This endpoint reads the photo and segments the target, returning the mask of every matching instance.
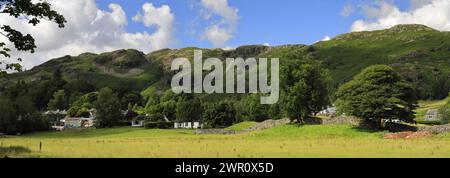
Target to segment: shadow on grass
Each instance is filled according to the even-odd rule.
[[[86,138],[102,136],[106,136],[131,132],[138,130],[138,128],[128,127],[115,127],[111,128],[83,128],[71,129],[67,129],[63,131],[53,131],[39,132],[27,134],[25,135],[32,138],[34,137],[41,138],[43,137],[48,138]]]
[[[367,133],[378,133],[383,132],[383,130],[379,130],[367,128],[368,127],[358,126],[354,126],[350,129],[360,132]]]
[[[8,147],[0,147],[0,157],[3,158],[14,157],[23,155],[31,153],[31,150],[28,148],[20,146],[12,146]]]

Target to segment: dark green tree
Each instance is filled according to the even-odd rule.
[[[373,129],[382,129],[382,120],[390,121],[395,120],[401,120],[407,122],[413,122],[414,116],[414,111],[417,103],[414,89],[407,83],[403,79],[394,69],[389,66],[383,65],[375,65],[364,70],[351,81],[341,86],[338,90],[336,94],[337,99],[335,103],[338,108],[339,112],[358,117],[363,119],[363,124]]]
[[[270,119],[269,113],[270,109],[270,105],[262,105],[260,101],[261,96],[257,94],[252,94],[244,98],[235,104],[236,111],[237,113],[237,117],[242,121],[255,121],[259,122],[264,121],[268,119]]]
[[[225,127],[230,126],[236,122],[236,112],[234,108],[233,103],[228,101],[222,101],[222,102],[211,104],[205,106],[203,114],[204,122],[205,123],[209,126],[214,128],[221,127]]]
[[[66,110],[68,106],[67,104],[67,100],[66,95],[64,90],[59,90],[53,94],[53,99],[49,101],[48,105],[48,109],[51,110]]]
[[[316,114],[325,108],[329,105],[329,92],[331,84],[330,76],[328,70],[325,69],[320,62],[312,59],[306,59],[299,61],[295,60],[289,61],[285,61],[289,64],[284,65],[281,70],[282,72],[282,83],[285,88],[283,92],[284,109],[287,115],[291,120],[295,120],[299,123],[304,123],[304,119]]]
[[[447,99],[447,103],[443,106],[440,108],[439,112],[441,116],[444,123],[450,123],[450,92],[449,94],[449,98]]]
[[[181,98],[178,100],[176,108],[176,117],[178,121],[186,122],[190,122],[201,121],[202,113],[202,105],[201,101],[197,98],[196,98],[191,95],[186,95]]]
[[[120,102],[116,94],[109,88],[104,88],[99,91],[97,102],[96,100],[94,107],[97,111],[96,116],[96,121],[95,121],[97,126],[102,128],[115,126],[114,125],[121,119],[121,109]]]
[[[16,132],[17,122],[17,116],[16,111],[14,108],[12,101],[3,97],[0,97],[0,132],[2,132],[6,134],[13,134]]]
[[[122,110],[123,109],[127,109],[129,104],[133,106],[137,104],[137,105],[141,105],[142,103],[142,99],[141,95],[137,92],[132,92],[125,94],[121,99]]]
[[[18,19],[23,19],[27,20],[29,24],[35,26],[40,23],[42,19],[54,22],[58,25],[59,28],[63,28],[66,22],[65,18],[57,12],[51,9],[51,6],[48,2],[40,0],[41,1],[25,0],[0,0],[0,13],[3,14],[8,14],[8,15]],[[25,35],[9,26],[8,24],[0,24],[0,34],[8,39],[14,46],[18,51],[27,51],[32,53],[36,50],[35,39],[29,34]],[[22,66],[18,63],[10,63],[5,60],[0,60],[0,75],[6,74],[5,70],[9,70],[22,71]],[[9,53],[12,50],[8,48],[6,42],[0,42],[0,56],[7,58],[11,57]],[[22,61],[19,57],[18,62]]]

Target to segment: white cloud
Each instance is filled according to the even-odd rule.
[[[218,25],[214,25],[206,28],[204,33],[205,37],[206,38],[216,47],[220,47],[224,45],[228,41],[232,38],[232,32],[230,29],[222,28],[221,29]]]
[[[390,1],[377,1],[376,4],[363,6],[362,9],[368,19],[355,21],[351,27],[351,31],[359,31],[374,30],[385,29],[400,24],[422,24],[443,31],[450,31],[450,0],[410,0],[411,9],[403,11]]]
[[[346,17],[350,16],[354,11],[353,5],[351,3],[347,3],[344,7],[340,13],[341,16]]]
[[[49,0],[53,8],[62,14],[68,22],[65,28],[61,29],[53,22],[43,21],[38,25],[34,27],[25,21],[15,19],[4,14],[0,15],[0,24],[8,24],[25,34],[31,34],[36,40],[37,49],[35,53],[31,54],[24,52],[13,51],[12,62],[14,58],[20,57],[24,60],[23,64],[28,69],[34,66],[42,63],[50,59],[66,55],[76,55],[86,52],[93,52],[97,53],[126,48],[132,48],[147,52],[167,47],[172,39],[172,25],[174,18],[168,6],[163,6],[158,8],[154,7],[150,4],[144,4],[143,9],[143,14],[137,16],[135,19],[141,21],[147,26],[155,26],[157,30],[153,33],[143,32],[130,33],[125,30],[125,26],[128,24],[127,15],[119,4],[109,4],[109,11],[102,10],[98,8],[94,0],[78,0],[74,1],[60,0]],[[0,38],[1,42],[6,40],[4,38]]]
[[[174,19],[175,19],[174,15],[171,11],[170,6],[164,5],[159,8],[157,8],[150,3],[145,3],[143,6],[143,12],[133,17],[133,21],[140,21],[144,23],[148,27],[156,26],[157,30],[152,36],[150,40],[153,45],[155,49],[160,49],[166,47],[170,44],[172,37]]]
[[[261,45],[266,46],[271,46],[270,43],[264,43]]]
[[[238,19],[239,19],[238,14],[238,9],[237,9],[228,5],[228,0],[202,0],[202,5],[211,12],[220,16],[224,18],[224,20],[230,23],[237,23]]]
[[[232,46],[227,46],[220,49],[227,51],[234,50],[238,47]]]
[[[319,41],[330,41],[331,39],[331,37],[330,36],[326,36],[321,40]]]
[[[410,6],[412,10],[413,8],[413,10],[421,7],[433,1],[431,0],[410,0]]]
[[[219,16],[221,19],[217,22],[213,22],[211,26],[205,28],[203,36],[205,38],[209,41],[216,47],[223,47],[234,35],[239,19],[238,13],[238,9],[233,7],[228,4],[228,0],[201,0],[201,4],[204,8],[203,11],[206,12],[203,17],[207,20],[211,20],[212,16],[215,15]]]

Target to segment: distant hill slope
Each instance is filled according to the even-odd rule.
[[[450,32],[441,32],[422,25],[399,25],[390,29],[368,32],[359,32],[340,35],[332,40],[318,43],[313,45],[316,49],[316,57],[324,61],[325,65],[333,72],[333,76],[339,83],[350,80],[355,74],[359,73],[362,69],[375,64],[387,64],[392,66],[418,88],[420,98],[427,99],[431,98],[440,99],[445,98],[450,90]]]
[[[419,89],[419,96],[424,99],[433,98],[444,98],[450,89],[450,33],[438,31],[422,25],[399,25],[390,29],[376,31],[351,33],[340,35],[329,41],[319,42],[310,46],[302,45],[288,45],[272,47],[254,45],[250,46],[244,46],[228,51],[220,49],[202,49],[204,59],[211,57],[219,57],[223,59],[230,57],[273,57],[280,58],[282,65],[284,60],[301,60],[308,56],[323,61],[324,65],[331,70],[336,86],[349,80],[363,69],[373,64],[387,64],[392,66],[396,69],[414,85]],[[61,70],[67,80],[78,79],[86,80],[97,87],[128,87],[134,90],[155,91],[166,89],[169,87],[171,77],[173,73],[169,71],[172,60],[179,57],[193,58],[193,51],[200,48],[191,47],[180,49],[164,49],[147,54],[134,50],[121,50],[100,54],[94,54],[88,53],[77,56],[67,56],[51,60],[28,71],[9,75],[7,79],[0,79],[0,83],[4,86],[8,83],[19,80],[34,81],[45,80],[57,69]]]

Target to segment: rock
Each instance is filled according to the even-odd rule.
[[[335,117],[324,119],[322,120],[322,124],[325,125],[341,125],[346,124],[355,125],[359,125],[360,121],[360,120],[354,117],[344,116],[337,116],[339,117]]]
[[[279,120],[267,120],[263,122],[256,124],[248,129],[244,130],[248,132],[249,132],[261,130],[267,129],[290,123],[290,120],[288,119],[281,119]]]
[[[448,125],[438,125],[434,126],[424,127],[419,128],[419,131],[424,131],[429,132],[433,134],[437,134],[450,133],[450,124],[446,124]]]
[[[196,134],[222,134],[226,135],[235,134],[245,133],[249,132],[262,130],[271,128],[290,123],[290,120],[288,119],[283,119],[279,120],[267,120],[263,122],[256,124],[253,126],[249,128],[242,131],[237,131],[222,129],[198,129],[196,130]]]
[[[239,132],[231,130],[219,129],[197,129],[196,132],[196,134],[221,134],[225,135],[238,134]]]

